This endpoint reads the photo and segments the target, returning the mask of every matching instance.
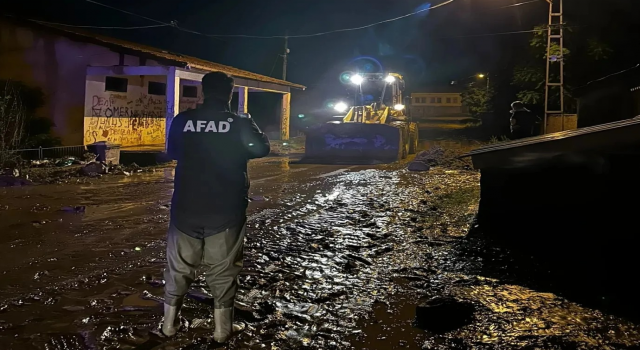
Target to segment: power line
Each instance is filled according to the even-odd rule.
[[[203,35],[205,34],[178,26],[177,21],[166,22],[155,19],[128,11],[108,5],[92,0],[85,0],[85,1],[101,6],[118,11],[124,13],[158,23],[168,26],[171,26],[179,30],[194,34]],[[219,40],[219,39],[213,38]]]
[[[545,29],[535,29],[533,30],[528,30],[516,31],[506,32],[492,33],[482,34],[470,35],[460,36],[446,37],[449,38],[466,38],[475,37],[496,36],[503,35],[520,34],[527,33],[542,32],[547,30]]]
[[[301,38],[321,36],[335,33],[351,31],[360,30],[372,27],[377,25],[391,22],[409,17],[447,5],[455,1],[456,0],[448,0],[435,6],[420,10],[404,15],[390,19],[385,20],[377,22],[367,25],[358,27],[350,28],[339,29],[330,31],[322,32],[311,34],[293,35],[287,36],[256,36],[234,35],[209,35],[212,36],[245,37],[262,38]]]
[[[491,33],[471,35],[460,36],[456,36],[444,37],[447,38],[466,38],[477,37],[496,36],[516,34],[530,33],[541,32],[546,32],[548,27],[546,25],[544,28],[529,30],[514,31],[506,32]],[[583,27],[585,26],[563,26],[564,29],[571,28]],[[551,27],[558,27],[561,25],[554,25]]]
[[[162,24],[168,25],[172,25],[174,23],[169,23],[161,21],[141,15],[124,10],[108,5],[92,0],[84,0],[86,1],[94,4],[112,9],[121,12],[138,17],[151,21]]]
[[[180,30],[191,33],[211,37],[232,37],[245,38],[268,39],[300,38],[314,37],[343,32],[366,29],[381,24],[391,22],[409,17],[453,3],[456,0],[448,0],[437,5],[401,16],[377,22],[363,26],[351,28],[346,28],[310,34],[294,35],[285,35],[263,36],[254,35],[232,34],[207,34],[188,29],[178,26],[176,21],[168,23],[137,14],[124,10],[92,0],[85,0],[85,1],[112,9],[118,11],[166,25],[171,25]]]
[[[497,9],[502,9],[507,8],[516,7],[528,4],[534,3],[538,3],[541,1],[539,0],[529,0],[531,1],[527,1],[515,4],[500,7],[494,8]]]
[[[456,0],[449,0],[429,8],[420,10],[401,16],[377,22],[363,26],[351,28],[346,28],[329,31],[310,34],[294,35],[284,35],[266,36],[222,34],[208,34],[178,26],[176,21],[165,22],[124,10],[92,0],[85,0],[85,1],[131,15],[155,22],[161,24],[156,26],[124,27],[79,26],[67,24],[38,21],[45,23],[72,27],[89,28],[116,29],[136,29],[153,28],[171,26],[179,30],[190,33],[214,38],[221,37],[236,37],[245,38],[268,39],[303,38],[320,36],[342,32],[361,30],[385,23],[392,22],[412,16],[437,8],[450,4]],[[547,29],[535,29],[533,30],[525,30],[482,34],[459,36],[446,37],[449,38],[460,38],[483,37],[521,34],[539,32]],[[540,1],[541,0],[531,0],[520,3],[497,8],[496,9],[519,6]]]
[[[273,73],[274,70],[279,57],[282,55],[279,54],[277,55],[276,56],[276,57],[272,66],[272,68],[270,72],[269,76],[272,77]]]
[[[144,26],[133,26],[129,27],[115,26],[104,26],[82,25],[76,25],[54,22],[42,21],[38,20],[30,19],[31,21],[42,24],[51,25],[70,27],[79,28],[105,29],[118,29],[127,30],[138,29],[157,28],[171,26],[171,24],[163,24]]]

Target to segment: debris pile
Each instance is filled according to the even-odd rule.
[[[408,170],[413,171],[428,171],[432,167],[442,167],[459,170],[469,170],[473,169],[470,159],[466,158],[461,159],[462,153],[458,150],[450,149],[446,149],[436,146],[417,154],[414,160],[408,165]]]
[[[109,173],[109,168],[105,163],[96,161],[91,163],[87,164],[80,169],[80,174],[84,176],[95,177],[105,174]]]
[[[4,169],[0,172],[0,188],[5,187],[19,187],[31,185],[33,183],[26,177],[21,177],[21,172],[16,168],[10,168]]]
[[[135,173],[139,173],[143,171],[143,169],[135,163],[127,166],[119,165],[108,164],[104,162],[94,161],[89,163],[82,167],[79,171],[80,175],[84,176],[93,177],[97,177],[108,174],[129,176]]]

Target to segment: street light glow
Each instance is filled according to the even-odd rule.
[[[405,107],[404,105],[400,104],[396,104],[394,107],[394,109],[400,111],[404,109]]]
[[[486,75],[481,73],[477,75],[479,79],[480,78],[484,78],[485,76]]]
[[[385,81],[390,84],[394,82],[396,81],[394,80],[396,80],[394,76],[390,75],[385,78]]]
[[[350,79],[353,84],[357,85],[361,85],[363,83],[364,79],[361,75],[357,74],[355,75],[353,75]]]

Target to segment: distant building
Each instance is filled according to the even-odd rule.
[[[248,97],[250,93],[259,92],[277,93],[283,97],[280,115],[279,135],[281,139],[289,139],[290,89],[304,89],[304,86],[196,58],[168,52],[164,50],[60,26],[46,25],[4,17],[0,17],[0,79],[19,81],[29,86],[41,88],[45,95],[46,105],[38,111],[40,116],[49,118],[55,123],[54,134],[62,139],[63,145],[82,145],[104,140],[125,146],[151,146],[164,147],[167,127],[178,112],[193,108],[202,101],[200,82],[206,72],[221,71],[234,77],[238,99],[237,111],[248,112]]]
[[[410,111],[412,119],[423,122],[443,122],[470,118],[467,108],[462,104],[462,92],[459,87],[449,86],[437,88],[431,88],[421,92],[411,93],[411,100]]]
[[[640,64],[636,66],[590,82],[585,86],[575,89],[572,93],[578,100],[578,127],[586,127],[623,120],[640,116]]]

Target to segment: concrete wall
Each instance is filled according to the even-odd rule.
[[[167,108],[174,108],[167,104],[166,96],[149,94],[148,88],[150,82],[166,83],[166,76],[117,76],[128,80],[127,92],[105,91],[105,76],[88,76],[86,86],[86,96],[84,112],[84,136],[83,143],[88,144],[99,141],[107,141],[125,146],[158,145],[164,143],[166,133],[165,120]],[[180,91],[180,102],[179,111],[196,108],[197,104],[202,100],[202,96],[200,84],[181,80]],[[195,85],[198,90],[198,98],[184,98],[183,94],[185,85]]]
[[[557,132],[577,129],[578,125],[578,116],[574,114],[565,114],[564,116],[560,115],[552,115],[547,118],[547,133],[552,133]]]
[[[526,285],[554,292],[592,307],[605,308],[622,316],[640,315],[640,304],[635,286],[637,271],[637,251],[640,239],[635,230],[638,224],[635,201],[640,195],[640,186],[636,179],[640,170],[640,145],[618,150],[605,150],[577,153],[562,153],[533,165],[503,169],[495,168],[481,170],[481,196],[477,218],[478,230],[497,244],[505,246],[514,254],[522,257],[522,261],[510,263],[522,267],[522,276],[512,275],[511,278],[522,279]],[[532,272],[523,268],[524,264],[536,266]]]
[[[87,66],[107,66],[121,64],[121,58],[125,65],[141,65],[141,60],[137,56],[122,55],[107,48],[96,45],[73,41],[64,37],[25,27],[16,26],[11,22],[0,20],[0,79],[10,79],[20,81],[28,85],[43,88],[47,104],[38,112],[39,116],[50,118],[55,123],[54,134],[60,137],[65,145],[79,145],[85,142],[84,118],[85,114],[85,75]],[[154,60],[145,60],[144,65],[159,65]]]

